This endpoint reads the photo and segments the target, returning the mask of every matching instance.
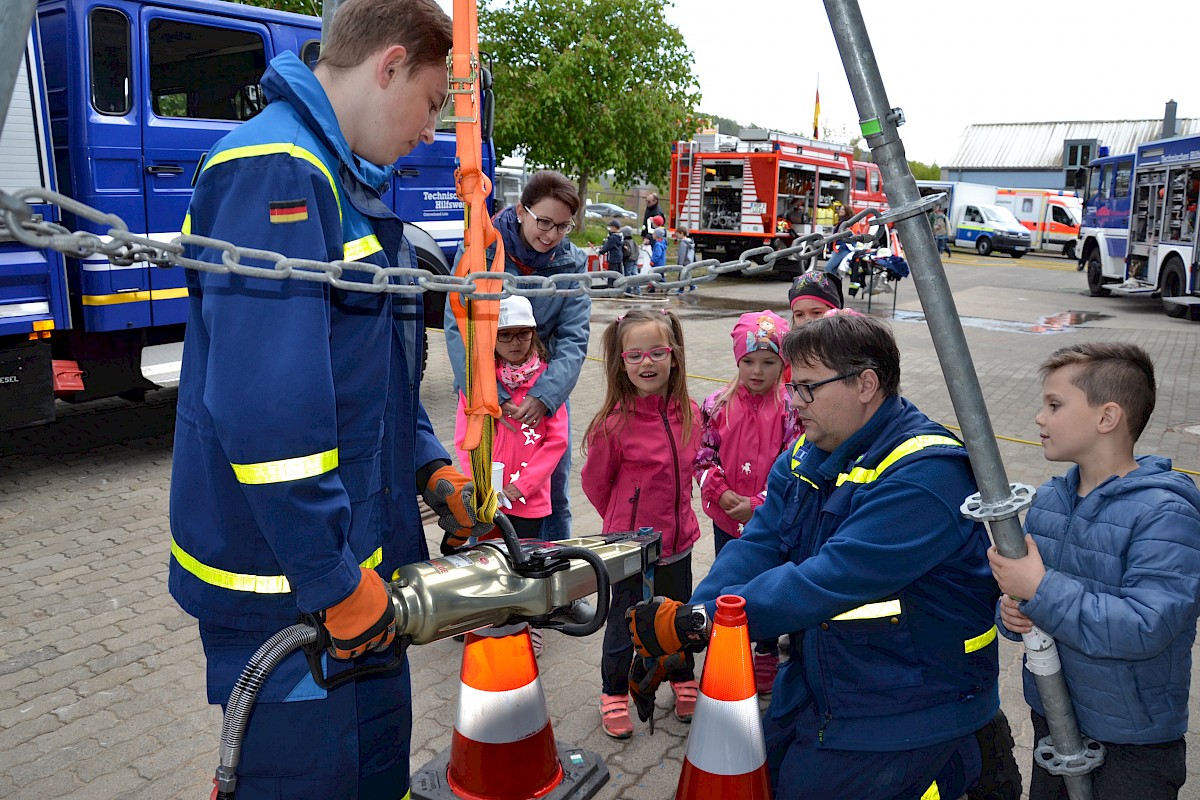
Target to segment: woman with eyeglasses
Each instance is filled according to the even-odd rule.
[[[586,254],[567,239],[582,201],[573,183],[558,172],[547,170],[536,173],[525,186],[519,203],[500,211],[492,221],[503,239],[506,273],[534,279],[527,286],[539,286],[538,278],[586,272]],[[535,379],[522,399],[515,402],[513,392],[501,382],[497,382],[503,415],[502,424],[534,428],[545,418],[569,406],[568,398],[577,383],[587,350],[591,301],[587,295],[574,297],[556,296],[529,298],[536,321],[536,335],[546,348],[545,369]],[[571,523],[568,488],[571,456],[569,443],[550,478],[551,512],[542,523],[539,538],[555,541],[571,537]],[[454,373],[454,388],[462,395],[465,385],[464,344],[448,303],[444,320],[448,352]],[[495,245],[487,249],[488,264],[495,258]],[[570,289],[574,281],[557,286]]]

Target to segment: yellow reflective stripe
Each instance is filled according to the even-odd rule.
[[[191,231],[190,209],[185,215],[185,219],[181,227],[181,233],[184,235],[190,235]]]
[[[203,564],[182,549],[172,536],[171,545],[171,553],[180,566],[205,583],[230,590],[266,594],[283,594],[291,591],[289,582],[285,576],[266,576],[236,573]],[[363,568],[372,569],[380,564],[383,558],[381,546],[360,564]]]
[[[334,449],[311,455],[275,461],[246,464],[230,464],[240,483],[248,485],[267,484],[298,480],[323,474],[338,467],[338,449]]]
[[[920,796],[919,800],[941,800],[941,796],[936,781]]]
[[[902,443],[894,449],[873,469],[858,467],[851,469],[849,473],[841,473],[838,477],[835,485],[839,486],[848,481],[855,483],[868,483],[877,480],[882,473],[900,459],[927,447],[941,445],[963,447],[959,441],[950,437],[938,435],[925,435],[911,438]]]
[[[80,300],[84,306],[98,306],[122,304],[127,303],[149,301],[151,297],[151,291],[134,291],[103,295],[83,295]]]
[[[339,220],[342,215],[340,198],[335,181],[325,164],[313,153],[293,143],[268,143],[234,148],[225,150],[210,158],[204,165],[201,172],[216,165],[241,158],[248,158],[282,153],[309,162],[320,170],[326,177],[334,194],[339,213]],[[185,232],[190,231],[190,220],[185,220]]]
[[[993,625],[988,631],[978,636],[965,640],[964,645],[964,652],[968,654],[984,648],[997,638],[997,626]]]
[[[797,457],[797,455],[805,442],[805,436],[803,433],[797,440],[793,447],[791,461],[791,468],[793,472],[798,468],[801,462]]]
[[[875,619],[897,616],[902,613],[901,603],[899,599],[866,604],[833,617],[832,619],[841,621]]]
[[[156,290],[151,290],[150,294],[152,300],[163,300],[185,298],[188,296],[188,289],[185,287],[177,287],[179,288]]]
[[[356,261],[364,258],[383,249],[381,244],[378,239],[373,233],[358,239],[345,243],[343,260],[348,261]]]
[[[801,475],[800,479],[819,491],[820,487],[814,482],[808,478]]]

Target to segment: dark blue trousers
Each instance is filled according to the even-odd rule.
[[[259,694],[243,742],[236,789],[238,800],[279,800],[317,797],[329,800],[399,800],[409,792],[409,755],[411,731],[411,692],[407,661],[396,670],[351,681],[327,692],[314,683],[301,650],[287,657],[272,673]],[[223,710],[236,680],[256,649],[274,633],[241,631],[200,623],[200,634],[207,661],[208,702],[221,705]],[[352,665],[325,657],[326,671],[342,671]],[[359,658],[353,664],[384,661],[382,654]]]

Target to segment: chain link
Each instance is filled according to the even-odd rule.
[[[835,242],[861,243],[876,247],[882,243],[890,216],[869,208],[845,221],[830,236],[816,233],[797,238],[792,245],[778,249],[766,245],[744,250],[738,259],[723,262],[712,257],[684,265],[654,266],[648,273],[629,276],[610,270],[548,275],[475,272],[464,276],[444,275],[420,268],[385,267],[363,262],[325,261],[288,257],[273,251],[242,247],[224,240],[188,234],[164,243],[131,233],[120,216],[105,213],[59,193],[34,187],[8,194],[0,190],[0,239],[9,237],[37,249],[52,249],[78,259],[101,254],[116,266],[128,266],[143,262],[159,268],[181,267],[200,271],[279,280],[292,279],[312,281],[351,291],[413,295],[429,291],[459,294],[482,300],[499,299],[513,295],[528,297],[563,296],[617,297],[643,286],[665,292],[709,283],[728,273],[753,275],[771,271],[778,261],[797,262],[807,269]],[[84,231],[71,231],[60,225],[34,219],[31,204],[53,204],[64,212],[109,228],[106,236]],[[220,251],[221,263],[197,260],[183,255],[187,246]],[[874,234],[855,235],[849,227],[865,217],[878,226]],[[371,281],[343,280],[345,270],[369,274]],[[270,268],[248,264],[246,260],[270,263]]]

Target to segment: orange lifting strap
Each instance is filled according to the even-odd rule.
[[[459,277],[485,272],[503,273],[505,260],[503,244],[488,213],[486,200],[493,186],[482,170],[480,67],[476,0],[455,0],[453,10],[453,47],[450,59],[450,94],[453,99],[459,164],[456,174],[457,193],[464,203],[464,234],[463,253],[454,271]],[[470,453],[477,518],[485,522],[493,521],[498,497],[491,486],[491,465],[495,420],[500,417],[494,359],[500,301],[471,299],[453,292],[448,299],[464,342],[466,386],[465,390],[467,423],[462,448]],[[480,291],[499,292],[502,286],[501,281],[481,281],[476,284]],[[486,249],[494,243],[496,247],[490,270],[486,258]]]

